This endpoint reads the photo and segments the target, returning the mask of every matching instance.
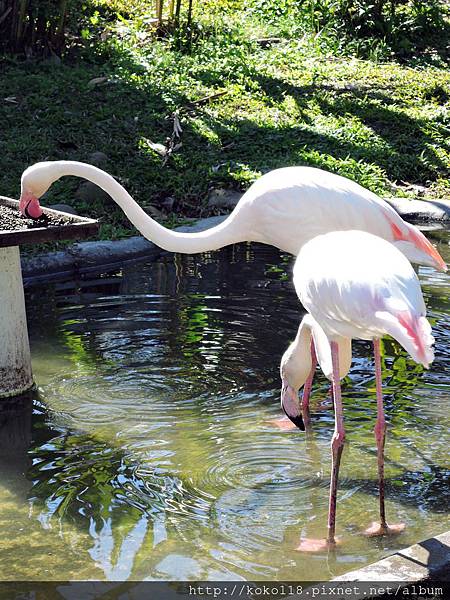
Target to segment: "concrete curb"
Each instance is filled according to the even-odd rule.
[[[415,222],[450,222],[450,201],[443,200],[435,201],[427,201],[404,198],[385,198],[385,201],[391,205],[405,220]]]
[[[442,534],[413,545],[366,567],[349,572],[332,580],[332,581],[371,582],[395,581],[412,583],[433,580],[450,581],[450,530]]]
[[[98,270],[99,266],[110,267],[145,256],[158,256],[164,251],[140,235],[122,240],[110,241],[94,241],[82,242],[71,245],[68,249],[29,257],[22,257],[22,272],[25,284],[58,278],[69,277],[75,274],[83,274]],[[175,231],[186,232],[197,232],[213,227],[223,221],[227,216],[219,216],[202,219],[193,224],[176,228]]]

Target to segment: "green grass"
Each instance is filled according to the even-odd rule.
[[[121,181],[143,207],[160,207],[167,197],[175,198],[175,216],[205,216],[208,191],[214,187],[228,187],[245,190],[262,172],[286,165],[313,165],[348,176],[381,195],[412,195],[410,184],[426,186],[426,198],[449,198],[450,132],[449,104],[450,74],[443,66],[411,66],[390,62],[382,63],[334,55],[307,38],[286,40],[265,49],[249,38],[262,34],[260,27],[232,25],[229,34],[219,27],[195,41],[192,54],[180,53],[172,39],[152,40],[142,22],[121,24],[121,28],[102,43],[88,37],[84,49],[73,51],[59,64],[5,61],[0,65],[0,117],[1,195],[18,196],[22,169],[37,161],[62,159],[87,160],[90,153],[101,150],[109,156],[108,170]],[[87,206],[73,198],[78,182],[69,177],[51,187],[47,203],[65,202],[73,204],[82,214],[102,219],[102,237],[114,238],[135,233],[114,204],[103,201]],[[180,110],[182,145],[163,166],[161,157],[151,149],[147,141],[163,142],[172,134],[172,111]],[[194,108],[188,104],[223,90],[226,94]],[[88,84],[95,77],[108,77],[107,81],[94,86]]]

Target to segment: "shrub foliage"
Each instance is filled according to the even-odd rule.
[[[397,55],[409,55],[430,45],[437,39],[445,39],[449,21],[449,4],[444,0],[214,0],[85,0],[81,2],[74,0],[0,0],[0,49],[28,54],[62,53],[70,33],[76,37],[80,31],[80,22],[86,22],[86,16],[95,15],[95,26],[112,18],[127,19],[145,15],[146,22],[152,25],[156,34],[167,33],[191,37],[197,21],[218,17],[219,13],[235,16],[238,23],[247,20],[255,21],[291,36],[309,32],[338,43],[341,48],[345,44],[363,54],[380,44]]]
[[[17,53],[40,53],[47,51],[59,52],[63,49],[65,42],[65,30],[68,17],[73,8],[72,0],[0,0],[0,44],[3,50],[7,50]]]

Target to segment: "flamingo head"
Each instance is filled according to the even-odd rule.
[[[301,431],[305,431],[305,427],[300,406],[299,394],[299,390],[305,383],[311,367],[304,358],[303,353],[303,349],[297,338],[288,348],[283,355],[280,366],[280,374],[282,382],[281,395],[281,407],[286,415]],[[308,351],[307,356],[310,356]]]
[[[21,193],[19,205],[19,209],[22,215],[34,219],[39,219],[43,213],[39,200],[46,192],[54,181],[60,177],[55,172],[53,163],[49,162],[42,162],[31,166],[23,172],[21,180]]]
[[[428,240],[420,230],[413,225],[408,223],[402,222],[400,226],[397,223],[390,222],[394,245],[413,263],[433,267],[440,271],[447,271],[447,265],[437,250]]]
[[[305,426],[300,406],[298,393],[283,377],[282,381],[281,398],[281,405],[282,409],[286,415],[301,431],[305,431]]]

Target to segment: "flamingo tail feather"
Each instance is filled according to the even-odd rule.
[[[434,338],[431,332],[431,326],[425,316],[417,316],[408,311],[402,311],[395,315],[384,311],[380,311],[375,314],[383,323],[387,332],[400,343],[416,362],[423,364],[427,369],[434,359],[434,352],[433,348]]]

